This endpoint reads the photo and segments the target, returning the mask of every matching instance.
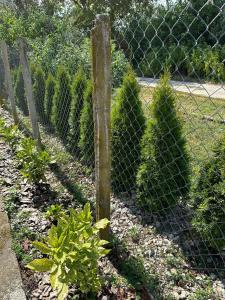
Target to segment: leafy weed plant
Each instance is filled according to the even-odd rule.
[[[57,290],[58,295],[58,299],[65,299],[68,293],[69,285],[73,284],[77,286],[82,293],[97,292],[101,287],[101,281],[98,272],[98,259],[110,252],[102,246],[107,244],[108,242],[99,238],[98,234],[100,229],[105,228],[109,222],[107,219],[103,219],[93,225],[93,217],[92,217],[89,203],[87,203],[82,211],[77,211],[71,208],[69,215],[66,214],[58,219],[57,225],[52,225],[47,237],[43,242],[34,241],[33,245],[44,254],[48,255],[48,258],[35,259],[26,267],[39,272],[50,272],[50,280],[52,288]]]
[[[21,167],[20,171],[23,176],[28,179],[28,181],[38,184],[41,181],[45,181],[45,173],[48,167],[48,164],[51,162],[49,153],[46,151],[39,151],[36,146],[36,142],[31,138],[26,138],[22,139],[20,144],[17,150],[17,152],[16,156]]]

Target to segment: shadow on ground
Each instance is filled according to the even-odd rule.
[[[79,186],[68,177],[58,164],[54,163],[56,164],[51,165],[50,168],[51,170],[64,187],[70,192],[76,201],[77,201],[83,205],[87,202],[86,201],[81,190]]]
[[[156,275],[157,274],[152,274],[145,269],[144,265],[142,260],[136,257],[132,256],[126,248],[125,244],[121,241],[119,241],[114,235],[112,239],[113,241],[113,247],[109,257],[110,260],[113,265],[118,271],[126,280],[129,285],[134,288],[138,296],[143,300],[151,300],[155,299],[160,300],[164,299],[162,295],[162,292],[159,285],[159,280]]]
[[[153,226],[156,233],[164,236],[176,244],[178,244],[191,269],[201,272],[208,275],[213,275],[219,279],[223,279],[225,275],[225,257],[223,253],[218,253],[207,245],[207,242],[202,240],[192,226],[191,221],[193,214],[193,210],[180,204],[173,207],[170,207],[162,213],[155,213],[153,214],[148,212],[144,209],[140,209],[132,198],[128,194],[126,197],[117,195],[121,201],[122,201],[132,214],[138,216],[141,220],[142,225],[146,225]]]

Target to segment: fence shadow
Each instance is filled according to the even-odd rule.
[[[85,204],[87,200],[85,198],[79,186],[74,182],[72,182],[70,178],[65,173],[61,168],[59,164],[55,163],[50,166],[51,171],[53,172],[56,177],[61,183],[72,195],[74,199],[83,205]]]
[[[154,214],[139,208],[132,197],[118,197],[123,202],[130,213],[138,217],[141,221],[141,225],[146,225],[153,226],[156,234],[160,234],[173,242],[173,243],[178,245],[182,252],[182,253],[190,267],[189,268],[208,275],[212,275],[219,279],[223,278],[225,271],[225,254],[216,252],[216,251],[208,246],[206,241],[203,241],[201,237],[197,233],[192,226],[191,221],[193,214],[193,210],[180,204],[170,208],[162,214]]]
[[[225,270],[225,258],[222,253],[219,253],[208,245],[207,241],[203,240],[201,236],[196,232],[191,223],[193,212],[190,208],[185,207],[177,205],[179,206],[174,207],[165,219],[161,217],[160,222],[160,226],[156,226],[156,232],[169,238],[173,241],[178,244],[183,254],[187,260],[191,268],[199,272],[202,272],[208,275],[213,275],[221,279],[221,275]]]
[[[145,269],[144,265],[142,260],[137,257],[132,256],[126,248],[125,244],[121,241],[119,241],[113,234],[112,238],[113,242],[113,247],[111,252],[109,256],[110,261],[120,274],[125,278],[129,285],[131,285],[135,290],[140,299],[147,300],[157,299],[158,300],[164,299],[162,293],[162,291],[159,285],[159,280],[156,274],[150,274],[150,272]]]

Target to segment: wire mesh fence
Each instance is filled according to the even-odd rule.
[[[168,1],[166,6],[159,6],[151,14],[146,8],[146,14],[142,11],[117,22],[113,27],[113,39],[118,49],[122,49],[135,72],[129,70],[123,81],[122,86],[116,93],[113,104],[112,121],[112,185],[115,192],[126,192],[121,197],[128,202],[131,197],[134,203],[141,206],[143,219],[148,224],[153,224],[159,233],[174,238],[190,262],[193,269],[212,272],[224,279],[224,222],[225,218],[224,193],[225,185],[223,172],[225,131],[224,125],[225,109],[225,94],[224,33],[223,29],[225,6],[224,1],[180,1],[173,3]],[[177,263],[176,268],[182,268],[182,264]],[[157,256],[159,265],[162,255]]]
[[[157,232],[145,235],[157,240],[158,235],[165,236],[173,243],[179,247],[179,255],[163,253],[163,248],[151,258],[144,257],[150,269],[156,264],[165,264],[183,270],[187,268],[197,271],[191,275],[196,277],[201,271],[224,284],[225,272],[225,103],[225,36],[224,32],[225,8],[224,1],[169,1],[165,4],[147,5],[145,10],[137,10],[125,17],[118,19],[112,23],[112,80],[113,88],[112,111],[112,181],[113,201],[124,202],[127,207],[142,220],[141,227],[154,228]],[[38,43],[36,48],[28,41],[28,53],[33,84],[32,89],[40,127],[42,142],[56,158],[63,170],[72,181],[80,177],[84,181],[94,181],[94,123],[92,98],[93,88],[91,77],[91,54],[90,29],[75,31],[70,35],[65,32],[67,47],[63,54],[60,49],[46,54],[45,44]],[[28,124],[28,110],[22,73],[18,64],[19,50],[15,47],[11,51],[13,58],[11,65],[14,81],[14,90],[21,122]],[[166,286],[170,286],[172,281],[179,285],[191,280],[175,272],[173,280],[169,277]],[[208,299],[207,293],[199,289],[199,298],[191,298],[191,291],[189,299]],[[146,245],[143,253],[150,247],[158,247],[155,243]],[[224,289],[222,289],[218,299],[225,299]],[[168,297],[173,288],[164,291],[164,296]],[[215,292],[210,299],[217,299]],[[94,190],[90,198],[94,199]],[[162,277],[162,271],[156,271]],[[188,265],[181,260],[188,261]]]

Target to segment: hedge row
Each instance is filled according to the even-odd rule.
[[[55,78],[50,73],[46,76],[41,67],[32,66],[33,94],[40,123],[52,130],[59,136],[73,154],[80,154],[77,156],[90,166],[94,166],[94,129],[92,105],[92,85],[87,79],[84,72],[81,68],[72,80],[66,69],[63,67],[59,67]],[[24,87],[24,83],[21,69],[18,69],[15,78],[15,92],[17,105],[24,114],[28,116],[28,110]]]
[[[184,204],[189,192],[190,184],[190,176],[189,157],[186,148],[186,143],[182,131],[182,124],[177,115],[175,107],[175,95],[169,84],[169,76],[165,73],[161,78],[160,83],[154,91],[152,103],[150,109],[150,117],[147,122],[144,120],[141,103],[139,97],[139,88],[134,74],[130,71],[124,78],[123,84],[115,99],[112,116],[112,179],[114,191],[130,191],[136,182],[136,199],[138,204],[151,212],[166,213],[180,201]],[[198,183],[194,193],[194,212],[192,220],[193,227],[200,236],[204,246],[209,244],[217,253],[225,249],[225,136],[214,149],[214,157],[202,168]]]
[[[129,70],[124,76],[123,82],[114,99],[112,111],[112,184],[114,192],[131,192],[135,189],[137,204],[152,212],[165,213],[181,201],[185,203],[189,192],[190,182],[190,176],[189,159],[186,148],[186,142],[183,135],[182,124],[176,113],[175,102],[175,95],[169,84],[169,76],[166,72],[162,77],[159,84],[155,90],[150,108],[150,118],[145,119],[141,101],[139,95],[139,86],[133,71]],[[92,101],[92,84],[87,79],[81,68],[72,81],[65,68],[59,68],[55,80],[50,73],[45,81],[45,75],[39,68],[33,73],[34,83],[34,93],[41,124],[53,126],[56,133],[68,147],[70,151],[76,154],[85,163],[90,166],[94,166],[94,127]],[[223,140],[215,150],[215,158],[204,167],[195,192],[195,211],[192,223],[194,227],[204,239],[207,239],[212,247],[221,250],[225,245],[224,239],[225,201],[225,151],[225,145]],[[24,92],[21,82],[19,69],[15,87],[18,106],[24,111]]]

